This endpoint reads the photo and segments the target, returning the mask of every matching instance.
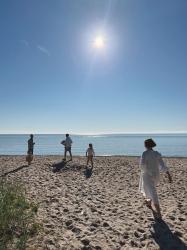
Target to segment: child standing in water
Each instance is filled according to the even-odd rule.
[[[156,185],[160,182],[159,181],[160,170],[166,172],[167,175],[170,183],[172,182],[172,179],[168,169],[164,163],[164,162],[160,153],[152,149],[156,146],[156,143],[151,139],[146,139],[144,143],[146,150],[147,151],[144,151],[142,155],[140,164],[141,172],[139,187],[140,192],[143,194],[146,199],[145,203],[151,210],[152,208],[153,210],[152,205],[153,204],[156,210],[156,216],[157,218],[161,218],[161,214],[159,202],[157,193],[156,189]]]
[[[93,158],[95,155],[94,148],[93,150],[93,145],[90,143],[88,148],[86,152],[87,161],[87,165],[88,167],[88,163],[91,162],[92,170],[93,168]]]

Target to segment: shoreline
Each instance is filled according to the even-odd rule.
[[[110,157],[108,158],[113,157],[118,157],[125,158],[123,157],[137,158],[141,157],[141,155],[96,155],[95,158]],[[63,157],[63,154],[34,154],[33,157],[35,156],[38,157]],[[24,157],[25,155],[25,158],[27,154],[19,154],[21,155],[17,154],[13,155],[14,154],[0,154],[0,157]],[[163,158],[171,158],[182,159],[186,159],[187,157],[187,156],[168,156],[162,155]],[[86,156],[82,155],[73,155],[73,158],[86,158]]]

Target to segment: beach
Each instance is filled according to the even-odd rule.
[[[28,199],[38,204],[37,222],[41,224],[42,229],[28,241],[27,250],[37,250],[48,249],[53,250],[72,249],[122,249],[126,250],[135,249],[147,249],[154,250],[158,249],[169,250],[174,250],[187,249],[187,158],[163,158],[170,170],[173,178],[173,184],[169,183],[166,177],[162,173],[158,192],[161,206],[163,221],[155,221],[151,210],[146,207],[143,203],[143,198],[138,189],[140,172],[139,165],[139,157],[121,156],[96,157],[94,161],[94,167],[93,172],[85,170],[86,161],[85,157],[74,157],[72,162],[68,162],[65,166],[61,163],[63,156],[35,156],[31,166],[28,167],[25,161],[25,156],[0,156],[0,174],[9,179],[18,181],[24,185]]]

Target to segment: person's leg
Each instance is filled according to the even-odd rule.
[[[64,160],[66,160],[66,158],[67,150],[65,146],[64,151]]]
[[[88,166],[89,161],[89,157],[87,155],[87,161],[86,165]]]
[[[31,165],[32,159],[33,150],[31,149],[29,149],[27,153],[27,158],[28,166]]]
[[[156,218],[161,218],[162,216],[161,217],[161,212],[159,202],[159,200],[156,188],[156,182],[152,187],[151,191],[152,201],[153,204],[156,211],[156,215],[155,213]]]
[[[88,164],[86,165],[88,165],[90,161],[92,165],[92,161],[91,156],[88,156]]]
[[[28,165],[32,165],[31,164],[33,157],[31,153],[28,155]]]
[[[154,206],[156,210],[157,215],[155,216],[158,218],[162,218],[160,207],[159,203],[154,203]]]
[[[32,150],[31,159],[31,163],[33,160],[33,152]]]
[[[91,159],[91,165],[93,170],[93,157],[91,157],[90,161]]]
[[[71,148],[69,148],[70,159],[72,162],[72,157]]]

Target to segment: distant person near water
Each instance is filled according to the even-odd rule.
[[[88,148],[86,152],[87,162],[87,167],[90,161],[91,162],[92,170],[93,168],[93,158],[95,155],[94,148],[93,150],[93,145],[90,143]]]
[[[33,155],[34,145],[35,143],[33,141],[33,137],[34,137],[32,133],[30,136],[30,139],[28,141],[28,148],[26,160],[28,163],[28,165],[30,165],[33,159]]]
[[[151,139],[146,139],[144,143],[145,147],[147,150],[143,152],[140,163],[141,173],[139,187],[140,192],[143,193],[144,197],[146,198],[145,203],[149,208],[153,210],[152,203],[156,211],[156,215],[155,213],[156,218],[160,219],[162,218],[161,213],[159,202],[158,195],[157,196],[156,186],[159,182],[159,180],[160,170],[166,172],[167,175],[170,183],[172,182],[172,178],[166,165],[165,165],[161,155],[159,152],[153,150],[153,149],[156,145],[156,143]]]
[[[62,160],[66,160],[66,157],[68,151],[70,155],[70,161],[72,161],[72,157],[71,148],[73,142],[70,137],[69,134],[66,134],[66,139],[61,142],[62,145],[64,145],[64,159]]]

